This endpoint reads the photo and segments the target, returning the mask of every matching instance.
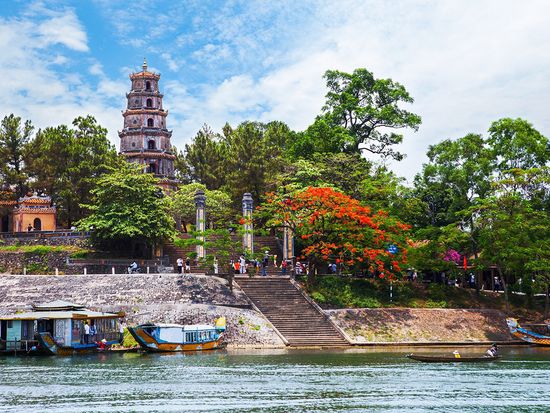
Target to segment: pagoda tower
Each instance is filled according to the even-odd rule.
[[[145,58],[141,72],[133,73],[129,75],[131,82],[131,91],[126,94],[127,100],[127,109],[123,112],[124,122],[124,129],[118,133],[121,140],[120,147],[120,153],[130,162],[136,162],[143,166],[145,172],[152,173],[160,180],[159,184],[166,191],[175,190],[177,184],[174,174],[174,162],[175,158],[170,141],[172,132],[166,128],[166,119],[169,111],[164,110],[162,102],[163,96],[159,91],[158,84],[161,75],[148,71],[147,62]]]

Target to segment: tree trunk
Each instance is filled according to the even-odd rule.
[[[500,279],[501,280],[504,292],[504,294],[506,309],[507,312],[510,312],[510,307],[508,293],[507,289],[507,285],[504,274],[503,273],[500,266],[497,266],[498,271]]]

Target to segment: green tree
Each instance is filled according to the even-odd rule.
[[[44,191],[51,196],[58,206],[58,212],[64,216],[63,205],[60,197],[60,193],[70,186],[68,167],[71,162],[72,145],[74,138],[73,131],[65,125],[61,125],[57,127],[49,127],[38,131],[34,139],[28,143],[25,159],[26,169],[28,174],[32,179],[31,185],[33,189],[40,191]]]
[[[272,122],[265,124],[257,122],[244,122],[234,129],[226,128],[224,141],[227,149],[224,161],[226,177],[223,189],[231,196],[235,210],[239,207],[243,193],[250,192],[257,202],[263,201],[265,192],[271,190],[268,186],[270,176],[283,170],[285,163],[283,156],[291,131],[286,125],[280,122]]]
[[[206,124],[198,132],[192,143],[185,146],[184,154],[178,154],[176,165],[178,176],[183,182],[189,183],[193,182],[203,184],[209,189],[215,190],[220,188],[225,182],[225,176],[224,165],[226,150],[222,138],[219,134],[215,134]]]
[[[348,131],[347,135],[341,134],[341,129],[337,129],[336,134],[342,139],[341,144],[346,152],[359,152],[363,150],[399,160],[404,156],[393,149],[393,146],[402,142],[403,136],[392,131],[396,129],[410,128],[416,131],[421,123],[421,117],[402,108],[402,104],[412,103],[413,99],[402,85],[390,79],[375,79],[372,73],[365,68],[355,69],[351,74],[334,70],[327,71],[324,76],[329,90],[327,94],[322,116],[318,118],[319,122],[325,121],[333,128],[344,128]]]
[[[26,161],[28,173],[32,178],[32,187],[39,190],[45,190],[57,204],[59,218],[62,223],[71,226],[73,222],[84,217],[85,212],[80,205],[89,203],[91,191],[100,177],[116,164],[117,160],[116,150],[107,138],[107,130],[99,125],[92,116],[75,118],[72,129],[64,125],[46,128],[38,132],[34,140],[29,143],[26,153]]]
[[[89,216],[80,220],[77,224],[81,230],[91,231],[92,241],[97,245],[104,248],[121,250],[125,246],[138,243],[144,243],[151,246],[166,239],[171,239],[175,234],[174,221],[169,212],[169,202],[157,185],[158,180],[151,174],[144,174],[138,166],[121,160],[116,168],[100,177],[97,181],[97,186],[91,191],[93,196],[92,203],[82,206],[91,212]]]
[[[0,174],[5,184],[16,187],[17,196],[23,196],[26,191],[26,175],[24,169],[24,154],[34,128],[29,120],[22,124],[21,118],[11,114],[4,117],[0,125]]]
[[[171,194],[172,204],[172,211],[180,220],[186,233],[189,229],[186,224],[194,224],[196,213],[196,209],[194,197],[197,190],[204,190],[206,198],[207,226],[212,229],[219,226],[226,227],[232,219],[231,198],[225,193],[218,190],[208,190],[205,185],[197,183],[192,184],[180,185],[177,191]]]

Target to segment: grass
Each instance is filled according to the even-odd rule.
[[[71,253],[71,257],[76,258],[78,257],[72,255],[82,255],[90,252],[88,250],[74,246],[60,246],[38,245],[10,245],[8,246],[0,246],[0,252],[15,252],[24,253],[28,255],[45,255],[49,253],[55,253],[66,252]]]
[[[356,278],[330,275],[318,277],[308,291],[312,298],[324,308],[386,308],[395,307],[418,308],[488,308],[504,310],[505,306],[503,294],[488,292],[481,292],[477,295],[476,290],[432,283],[427,285],[400,280],[393,281],[392,286],[393,297],[391,303],[389,298],[390,284],[387,280]],[[525,296],[512,295],[510,297],[511,311],[516,314],[531,314],[535,311],[542,311],[544,305],[543,300]]]

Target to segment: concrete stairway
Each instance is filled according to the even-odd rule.
[[[294,347],[313,346],[329,347],[340,346],[349,346],[348,342],[320,310],[306,299],[302,293],[291,281],[289,277],[277,276],[275,277],[236,277],[235,281],[248,297],[287,341],[289,345]]]

